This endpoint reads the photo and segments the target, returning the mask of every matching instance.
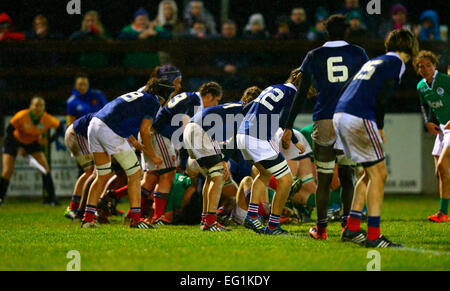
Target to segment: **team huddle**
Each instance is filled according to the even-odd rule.
[[[77,181],[66,217],[81,221],[81,228],[94,228],[109,221],[110,216],[124,214],[115,207],[121,198],[128,195],[130,208],[125,217],[131,228],[155,229],[160,225],[171,225],[186,208],[196,191],[202,194],[202,209],[199,223],[202,230],[215,232],[230,231],[230,220],[260,234],[271,235],[292,235],[280,225],[289,220],[288,205],[297,205],[296,212],[317,210],[317,224],[308,231],[312,239],[326,241],[329,216],[330,192],[338,188],[343,242],[351,242],[367,247],[402,247],[380,233],[380,220],[386,175],[383,126],[384,115],[383,104],[399,84],[408,61],[412,58],[424,79],[418,87],[427,126],[437,133],[434,155],[441,189],[441,209],[430,220],[438,222],[448,221],[448,203],[450,196],[448,161],[450,141],[450,104],[445,100],[439,103],[450,92],[448,75],[435,73],[436,61],[422,52],[418,55],[418,43],[414,35],[407,29],[393,30],[385,40],[386,54],[370,60],[363,48],[345,42],[346,17],[334,14],[325,22],[329,41],[308,53],[300,67],[291,71],[285,83],[272,85],[262,90],[256,86],[245,89],[239,102],[219,104],[223,95],[221,86],[215,82],[204,83],[196,92],[181,92],[181,71],[170,65],[157,68],[144,87],[116,98],[98,110],[74,120],[66,130],[65,143],[83,171]],[[303,108],[304,100],[316,95],[312,124],[300,130],[294,129],[294,121]],[[0,202],[4,199],[10,175],[1,175]],[[367,231],[360,228],[364,210],[367,212]],[[441,127],[431,122],[433,112]],[[28,146],[31,154],[41,149]],[[10,150],[5,152],[15,157],[17,151]],[[435,71],[426,70],[432,64]],[[26,143],[20,140],[16,147]],[[429,85],[430,73],[434,78]]]

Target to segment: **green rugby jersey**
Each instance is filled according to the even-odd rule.
[[[189,177],[189,176],[178,173],[176,173],[172,186],[167,204],[165,210],[165,212],[169,212],[180,208],[184,197],[185,192],[190,185],[191,187],[191,181]]]
[[[435,115],[440,124],[445,125],[450,119],[450,76],[436,71],[433,82],[430,89],[424,78],[418,83],[417,88],[421,103],[426,103],[431,109]]]

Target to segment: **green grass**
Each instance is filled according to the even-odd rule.
[[[132,229],[122,224],[120,219],[116,218],[111,225],[103,226],[99,229],[81,229],[79,223],[73,223],[63,217],[64,207],[45,207],[37,202],[11,200],[0,208],[0,270],[66,270],[66,265],[71,260],[65,257],[69,250],[78,250],[81,255],[81,270],[179,270],[196,271],[200,270],[237,271],[251,270],[260,271],[283,270],[365,270],[370,259],[366,258],[369,250],[350,243],[341,243],[339,238],[340,226],[337,222],[329,225],[329,241],[315,241],[307,236],[311,223],[286,227],[295,233],[296,237],[270,237],[256,234],[242,227],[236,227],[230,233],[205,233],[200,231],[198,226],[164,226],[154,230],[142,230]],[[450,223],[438,224],[427,222],[426,218],[436,210],[439,204],[438,198],[407,196],[387,196],[385,200],[382,219],[382,232],[395,242],[403,243],[409,249],[403,250],[385,249],[381,250],[381,270],[450,270]],[[121,204],[119,208],[125,210],[127,205]]]

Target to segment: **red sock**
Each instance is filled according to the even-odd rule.
[[[87,205],[85,209],[84,217],[83,220],[87,222],[93,222],[95,217],[96,206],[91,205]]]
[[[278,183],[278,181],[274,178],[276,177],[272,176],[268,184],[268,187],[274,190],[276,190]]]
[[[161,193],[154,193],[154,197],[155,211],[153,217],[154,219],[158,219],[160,217],[164,214],[167,203],[169,194]]]
[[[139,222],[141,218],[141,212],[140,208],[130,208],[130,215],[131,219],[135,222]]]
[[[205,221],[208,226],[213,224],[215,221],[216,223],[217,217],[216,213],[207,213],[205,216]]]
[[[356,218],[351,216],[348,216],[347,221],[347,228],[351,231],[355,231],[360,230],[361,220],[360,218]]]
[[[76,211],[79,207],[79,203],[77,203],[73,201],[71,201],[69,207],[70,210],[72,210]]]
[[[128,195],[128,185],[124,186],[124,187],[114,190],[113,193],[116,198],[117,199],[119,200],[124,197]]]
[[[380,227],[372,227],[368,226],[368,232],[367,236],[368,240],[373,241],[379,238],[380,236]]]
[[[262,202],[259,203],[258,211],[258,215],[264,217],[268,217],[269,215],[265,210]]]

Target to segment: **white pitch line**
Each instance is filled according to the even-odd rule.
[[[392,248],[395,250],[411,251],[414,252],[428,254],[441,256],[439,255],[449,255],[450,257],[450,252],[448,252],[442,251],[444,252],[429,250],[422,249],[418,248],[405,247],[401,248]]]

